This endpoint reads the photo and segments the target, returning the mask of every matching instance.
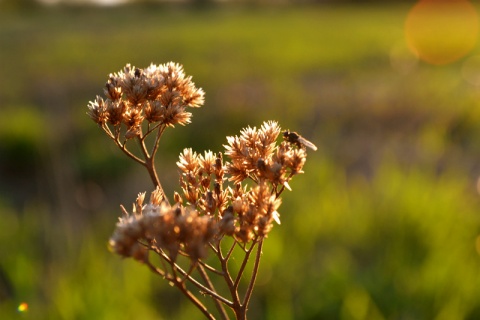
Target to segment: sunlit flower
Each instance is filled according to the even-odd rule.
[[[99,97],[88,105],[88,114],[97,124],[104,125],[108,120],[111,125],[116,126],[121,124],[121,119],[127,127],[128,138],[135,137],[144,120],[150,123],[156,123],[173,128],[176,124],[183,125],[190,123],[192,114],[186,111],[186,107],[201,107],[204,103],[204,91],[200,88],[196,88],[190,76],[186,76],[182,66],[172,62],[162,65],[151,64],[148,68],[143,69],[127,64],[121,71],[111,74],[105,85],[104,92],[107,99],[105,101]]]
[[[99,96],[97,96],[95,101],[93,101],[89,102],[88,107],[88,111],[87,113],[89,116],[93,121],[101,126],[101,125],[105,124],[108,119],[108,117],[107,108],[103,99]]]

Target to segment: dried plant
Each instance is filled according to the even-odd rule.
[[[172,204],[163,191],[154,163],[160,140],[166,128],[189,123],[192,115],[186,111],[188,107],[194,108],[203,106],[204,94],[202,89],[196,88],[190,77],[186,76],[181,65],[171,62],[160,66],[153,64],[144,70],[127,65],[122,71],[110,75],[104,90],[105,98],[98,96],[95,101],[89,103],[87,113],[128,157],[145,166],[155,187],[147,203],[145,192],[139,194],[130,213],[121,205],[123,213],[109,242],[112,251],[124,257],[131,257],[143,263],[178,289],[209,319],[214,319],[213,311],[209,310],[202,296],[208,296],[213,299],[219,317],[226,320],[233,313],[237,319],[246,319],[246,313],[258,272],[263,242],[275,223],[280,224],[279,208],[281,204],[280,196],[285,189],[290,189],[289,182],[293,176],[301,173],[306,159],[306,146],[316,149],[315,145],[293,132],[283,131],[284,141],[276,143],[282,130],[275,121],[265,122],[259,129],[249,127],[242,130],[238,136],[227,137],[224,154],[209,151],[199,154],[190,149],[184,149],[177,163],[180,173],[180,193],[174,192]],[[233,272],[231,259],[238,250],[243,256],[237,271]],[[132,141],[136,142],[140,149],[136,153],[132,151]],[[156,255],[157,264],[153,262],[152,255]],[[245,279],[248,267],[250,278]],[[215,258],[208,260],[208,252]],[[254,256],[253,265],[248,261]]]

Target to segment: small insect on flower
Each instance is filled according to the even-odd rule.
[[[283,136],[286,141],[292,144],[296,144],[299,148],[303,148],[307,147],[310,148],[315,151],[317,150],[317,147],[311,142],[307,140],[297,133],[287,130],[283,132]]]

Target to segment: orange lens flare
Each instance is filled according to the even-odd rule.
[[[422,60],[428,63],[436,65],[442,65],[454,62],[466,55],[475,47],[477,40],[479,25],[479,20],[477,11],[470,1],[464,0],[421,0],[412,8],[407,17],[405,25],[405,33],[408,46],[410,50]]]

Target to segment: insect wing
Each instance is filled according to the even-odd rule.
[[[310,148],[315,151],[317,150],[317,147],[311,142],[300,136],[298,138],[298,142],[309,148]]]

